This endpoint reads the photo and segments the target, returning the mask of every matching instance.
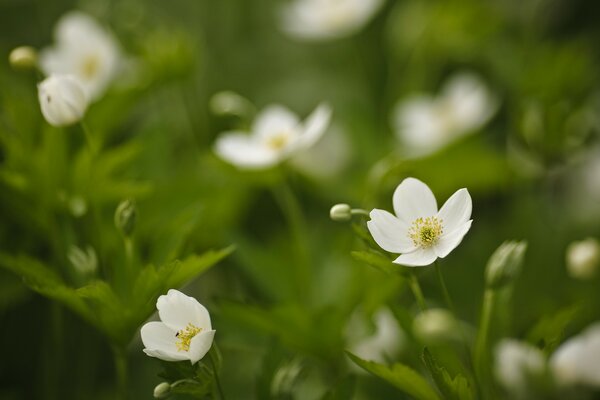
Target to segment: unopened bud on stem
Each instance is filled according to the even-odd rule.
[[[171,389],[171,385],[167,382],[162,382],[155,387],[153,392],[154,398],[160,399],[168,397],[170,393]]]
[[[33,47],[27,46],[21,46],[12,50],[9,56],[9,62],[12,67],[16,70],[28,70],[35,69],[37,65],[37,51]]]
[[[492,255],[487,263],[486,272],[486,283],[489,288],[494,289],[498,289],[512,282],[520,272],[524,256],[527,246],[526,242],[509,241],[502,244]]]
[[[579,279],[588,279],[593,277],[596,273],[600,264],[600,245],[596,239],[592,238],[588,238],[584,240],[573,242],[567,247],[566,256],[567,270],[570,276]]]
[[[135,203],[133,200],[128,199],[121,202],[118,206],[115,213],[115,225],[120,232],[126,237],[131,236],[135,227],[135,224],[137,216],[137,211]]]
[[[362,215],[367,216],[370,214],[366,211],[361,209],[353,209],[350,205],[342,203],[343,204],[337,204],[333,206],[330,210],[330,217],[333,221],[342,222],[350,221],[353,215]]]

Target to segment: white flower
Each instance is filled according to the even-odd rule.
[[[398,103],[392,114],[392,123],[397,135],[409,152],[418,155],[423,155],[434,151],[463,136],[474,132],[485,124],[493,115],[497,108],[497,102],[482,82],[476,76],[466,73],[462,73],[453,77],[446,83],[441,92],[436,98],[429,95],[415,95]]]
[[[565,385],[575,385],[579,384],[589,386],[600,387],[600,323],[596,323],[577,336],[565,342],[555,351],[550,360],[550,366],[554,376],[559,383]]]
[[[298,117],[286,108],[279,105],[272,105],[263,110],[255,120],[250,134],[238,131],[225,132],[217,140],[215,146],[215,152],[224,160],[240,168],[247,169],[256,169],[267,168],[277,164],[302,150],[309,148],[323,135],[329,124],[331,113],[330,107],[322,104],[303,123],[299,121]]]
[[[538,349],[526,343],[511,339],[504,339],[495,347],[495,365],[494,369],[497,380],[508,390],[514,393],[526,394],[531,385],[532,378],[538,377],[544,374],[546,366],[546,361],[542,352]]]
[[[38,86],[38,96],[40,103],[42,113],[49,124],[59,127],[73,124],[81,120],[84,115],[88,105],[88,100],[82,85],[78,79],[71,75],[52,75],[41,82]]]
[[[592,238],[588,238],[584,240],[573,242],[567,247],[566,255],[567,271],[572,277],[580,279],[588,279],[594,276],[596,273],[600,264],[600,245],[596,239]]]
[[[460,324],[450,311],[440,308],[431,308],[420,313],[413,319],[413,329],[415,336],[425,343],[442,343],[452,341],[460,341],[462,337]]]
[[[294,38],[309,40],[321,40],[334,39],[354,34],[362,28],[381,7],[383,0],[294,0],[281,10],[280,21],[281,29]]]
[[[397,320],[388,308],[380,308],[373,316],[371,331],[369,330],[363,315],[359,313],[354,313],[351,318],[346,329],[346,335],[348,339],[350,351],[362,358],[380,362],[384,362],[388,359],[394,357],[399,350],[402,343],[405,339],[405,335],[401,330]]]
[[[79,11],[72,11],[61,18],[57,24],[54,32],[56,43],[54,47],[45,49],[40,53],[40,67],[47,74],[71,74],[77,76],[81,81],[91,101],[100,97],[117,74],[121,60],[121,55],[118,43],[112,34],[99,25],[96,21],[89,16]]]
[[[436,199],[429,187],[422,182],[414,178],[405,178],[396,189],[393,195],[393,205],[396,216],[386,211],[378,209],[372,210],[367,225],[370,232],[377,244],[385,250],[392,253],[402,253],[392,262],[406,266],[425,266],[434,262],[438,257],[443,258],[459,245],[471,226],[472,201],[467,189],[461,189],[454,193],[438,211]]]
[[[209,350],[212,344],[215,332],[212,328],[209,313],[197,300],[171,288],[166,295],[160,296],[157,301],[157,308],[161,322],[148,322],[141,329],[141,337],[145,347],[144,351],[147,355],[167,361],[173,361],[190,360],[192,364],[200,360]]]

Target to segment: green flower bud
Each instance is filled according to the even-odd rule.
[[[87,246],[84,250],[76,246],[71,246],[67,256],[69,260],[78,272],[82,275],[89,275],[94,273],[97,269],[98,265],[98,261],[97,256],[94,250],[91,246]]]
[[[221,91],[212,96],[209,103],[211,111],[216,115],[223,115],[246,116],[253,110],[253,106],[247,99],[236,93],[231,91]]]
[[[588,238],[584,240],[573,242],[567,247],[566,256],[567,271],[571,277],[579,279],[588,279],[593,277],[597,272],[598,268],[600,265],[600,245],[596,239],[592,238]]]
[[[21,46],[12,50],[9,56],[9,62],[12,67],[16,70],[30,70],[36,68],[37,64],[37,51],[33,47],[27,46]]]
[[[334,221],[343,222],[351,220],[352,216],[351,209],[350,205],[346,204],[336,204],[331,208],[330,213],[330,218]]]
[[[502,244],[492,255],[487,263],[485,275],[486,279],[486,285],[492,289],[499,289],[514,281],[516,277],[520,272],[524,256],[527,246],[526,242],[509,241]]]
[[[154,390],[153,394],[154,398],[160,399],[168,397],[170,393],[171,389],[171,385],[167,382],[162,382],[155,387]]]
[[[118,206],[115,213],[115,225],[120,232],[126,237],[130,237],[134,229],[137,216],[137,211],[136,206],[134,201],[129,199],[121,202]]]

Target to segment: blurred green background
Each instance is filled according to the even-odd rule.
[[[524,269],[494,335],[525,338],[538,321],[571,309],[563,334],[572,334],[600,317],[599,280],[578,281],[566,275],[565,250],[570,241],[600,236],[600,186],[599,161],[600,5],[586,0],[513,0],[387,1],[362,30],[346,38],[322,42],[304,42],[287,37],[278,27],[277,10],[285,1],[263,0],[175,1],[52,1],[0,0],[0,156],[0,249],[3,254],[28,255],[53,267],[73,287],[80,285],[66,256],[71,246],[94,246],[101,270],[124,260],[121,239],[113,224],[113,213],[121,199],[135,198],[139,212],[135,235],[136,256],[140,262],[158,264],[235,243],[236,251],[182,290],[208,307],[223,358],[222,382],[228,399],[265,398],[298,399],[345,398],[341,388],[354,387],[353,399],[408,398],[388,385],[351,367],[344,351],[350,347],[352,332],[348,322],[359,315],[371,331],[373,314],[389,306],[404,329],[416,311],[405,281],[353,260],[349,252],[363,248],[349,224],[335,223],[328,218],[329,207],[342,201],[364,209],[391,209],[391,194],[403,177],[414,176],[429,184],[441,205],[457,188],[467,187],[473,198],[473,227],[461,245],[441,263],[460,318],[476,326],[481,304],[484,265],[492,251],[506,239],[525,239],[529,244]],[[1,269],[0,278],[0,399],[113,399],[115,381],[109,343],[96,329],[62,306],[31,291],[17,274]],[[84,10],[114,32],[126,54],[140,67],[90,107],[86,119],[91,131],[103,140],[104,148],[93,162],[85,156],[85,140],[79,125],[64,129],[50,127],[40,114],[34,74],[11,70],[7,54],[19,44],[42,48],[52,43],[52,28],[61,15],[73,9]],[[219,133],[250,121],[215,115],[209,109],[210,97],[222,90],[236,91],[258,107],[280,102],[304,117],[322,100],[333,107],[333,125],[322,141],[334,134],[338,141],[314,158],[309,171],[289,166],[265,172],[242,172],[216,158],[211,147]],[[394,104],[415,91],[437,93],[450,75],[465,70],[476,72],[500,100],[499,110],[484,128],[422,158],[404,159],[390,121]],[[300,203],[310,262],[310,281],[300,289],[292,271],[296,253],[279,200],[282,175]],[[129,346],[132,398],[149,398],[158,382],[159,363],[145,356],[138,336]],[[432,270],[424,268],[417,271],[429,304],[444,304]],[[393,359],[415,364],[419,359],[408,332]]]

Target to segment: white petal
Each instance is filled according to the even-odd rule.
[[[197,335],[192,338],[190,345],[189,354],[189,358],[193,365],[194,364],[206,355],[212,345],[215,332],[213,329],[209,331],[204,331]]]
[[[38,96],[42,113],[47,121],[54,126],[67,126],[79,121],[83,116],[86,110],[88,103],[85,92],[81,83],[75,76],[55,74],[47,78],[38,85]]]
[[[401,142],[407,146],[412,150],[416,149],[424,153],[430,152],[444,145],[449,140],[445,127],[445,121],[440,117],[439,106],[437,101],[429,95],[415,95],[414,96],[397,104],[392,115],[395,132]]]
[[[415,248],[414,244],[408,236],[408,225],[385,210],[375,209],[370,212],[370,219],[367,223],[367,226],[374,239],[380,247],[389,252],[396,253],[405,253],[413,251]]]
[[[163,323],[154,321],[146,324],[141,328],[141,335],[142,341],[145,347],[144,352],[150,356],[162,359],[166,361],[172,361],[185,360],[189,358],[187,352],[178,352],[176,345],[176,332]]]
[[[157,301],[157,307],[161,321],[165,323],[171,329],[177,331],[184,329],[190,323],[204,330],[212,330],[209,314],[205,307],[200,304],[195,298],[186,295],[176,290],[170,289],[167,295],[161,295]]]
[[[300,126],[300,122],[297,116],[284,106],[278,105],[270,105],[261,111],[261,112],[256,118],[253,124],[252,131],[257,138],[265,139],[284,132],[295,132]]]
[[[493,115],[497,107],[497,103],[495,99],[489,92],[485,85],[477,76],[470,73],[462,73],[452,77],[450,81],[445,85],[441,98],[443,103],[452,110],[451,112],[457,134],[464,133],[478,129],[482,125]]]
[[[248,135],[241,132],[225,132],[217,139],[214,150],[217,155],[224,160],[242,169],[258,169],[267,168],[276,164],[280,161],[282,154],[264,145]]]
[[[431,264],[438,258],[432,248],[419,248],[414,251],[409,253],[405,253],[401,255],[395,260],[393,262],[397,264],[412,267],[426,266]]]
[[[442,235],[434,245],[434,250],[436,255],[441,258],[445,257],[454,249],[460,244],[463,238],[469,230],[472,224],[472,220],[470,220],[464,223],[453,231]]]
[[[321,104],[308,116],[304,124],[304,130],[297,140],[297,145],[303,148],[308,148],[315,144],[318,141],[328,128],[332,112],[330,107],[325,104]]]
[[[596,387],[600,387],[600,368],[598,368],[598,361],[600,358],[600,324],[596,323],[578,335],[568,340],[559,347],[552,356],[550,361],[550,365],[555,376],[558,382],[565,385],[576,384],[581,384]]]
[[[393,206],[397,217],[410,226],[414,220],[420,217],[426,218],[427,217],[435,216],[437,212],[437,203],[434,195],[428,186],[419,180],[414,178],[405,178],[396,189],[393,195]]]
[[[467,189],[464,188],[457,191],[444,203],[437,216],[441,221],[445,233],[446,232],[452,232],[469,220],[472,212],[472,201]]]

